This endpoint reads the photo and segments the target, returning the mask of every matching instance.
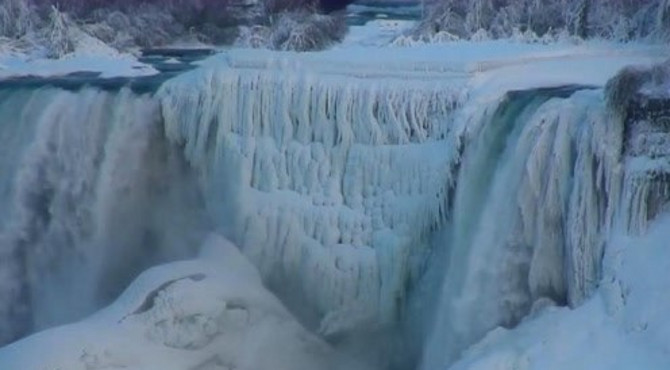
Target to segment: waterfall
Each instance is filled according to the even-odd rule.
[[[601,92],[563,88],[511,92],[489,109],[465,150],[458,179],[452,222],[446,227],[453,230],[446,246],[448,259],[434,331],[425,351],[423,369],[442,369],[456,359],[462,351],[496,326],[512,327],[532,311],[548,304],[579,305],[596,289],[601,274],[600,266],[606,234],[612,224],[621,189],[620,157],[623,127],[608,119]]]
[[[33,331],[81,318],[114,299],[139,272],[159,262],[191,256],[206,223],[202,205],[203,201],[190,170],[181,153],[163,138],[157,103],[149,96],[138,96],[128,90],[104,91],[88,88],[78,91],[44,89],[1,90],[0,109],[0,137],[10,146],[4,146],[0,166],[3,176],[0,185],[0,270],[3,275],[0,290],[0,340],[5,341]]]

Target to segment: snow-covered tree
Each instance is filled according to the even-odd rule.
[[[32,3],[24,0],[3,0],[0,4],[0,37],[15,38],[23,36],[32,30],[39,20],[34,7]]]
[[[73,52],[75,48],[74,33],[75,32],[72,28],[73,24],[68,15],[61,12],[54,6],[52,6],[49,18],[48,26],[44,29],[45,39],[47,40],[48,52],[48,57],[55,58],[59,58],[69,53]]]
[[[591,7],[590,0],[581,0],[577,9],[574,19],[574,31],[575,35],[582,38],[588,38],[589,16],[589,11]]]
[[[127,51],[168,45],[177,41],[198,41],[215,44],[230,44],[237,40],[251,40],[250,45],[293,50],[306,50],[321,49],[341,39],[346,31],[346,23],[342,14],[324,14],[324,0],[0,0],[0,38],[5,38],[4,44],[38,45],[51,56],[56,57],[73,48],[66,36],[72,28],[117,49]],[[260,37],[269,37],[265,42],[258,42]],[[332,8],[334,3],[325,4]]]
[[[347,30],[346,21],[342,13],[338,12],[324,15],[320,7],[322,3],[318,0],[264,0],[259,24],[248,27],[243,27],[236,42],[237,45],[247,47],[258,47],[282,50],[292,50],[297,51],[320,50],[340,41],[345,35]]]
[[[595,37],[622,40],[629,40],[635,38],[645,38],[668,39],[670,35],[670,0],[609,0],[605,1],[583,0],[424,0],[424,17],[414,33],[415,37],[426,38],[444,31],[461,38],[470,38],[484,29],[491,36],[500,38],[509,37],[517,33],[533,33],[539,36],[556,34],[566,32],[581,38]]]

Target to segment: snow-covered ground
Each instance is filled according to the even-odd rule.
[[[0,79],[12,77],[30,76],[49,77],[66,75],[79,72],[89,72],[100,73],[100,78],[148,76],[159,72],[150,65],[139,62],[136,58],[130,55],[110,55],[90,54],[88,55],[73,55],[60,59],[33,59],[24,55],[10,55],[0,56]]]
[[[121,53],[92,37],[79,32],[75,38],[75,46],[73,51],[58,58],[46,58],[46,50],[39,46],[31,50],[18,50],[7,43],[8,39],[0,39],[0,80],[11,77],[32,76],[44,77],[61,76],[77,72],[97,72],[102,78],[144,76],[156,74],[157,70],[146,64],[139,62],[137,58],[130,54]]]

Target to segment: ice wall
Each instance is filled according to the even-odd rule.
[[[0,297],[0,341],[4,342],[38,329],[78,319],[109,302],[142,270],[162,261],[191,256],[203,226],[202,199],[180,151],[172,148],[162,135],[157,104],[148,96],[137,96],[128,90],[106,91],[93,90],[26,89],[0,91],[0,137],[3,143],[0,165]]]
[[[453,114],[458,105],[461,87],[438,80],[387,76],[383,80],[339,73],[315,73],[302,71],[298,61],[265,62],[262,67],[251,65],[233,67],[223,62],[181,76],[166,83],[158,94],[168,139],[181,146],[202,180],[210,212],[219,223],[219,228],[237,243],[260,269],[269,285],[289,302],[293,302],[302,319],[326,336],[389,324],[399,319],[408,288],[418,276],[425,263],[431,231],[443,225],[449,214],[448,195],[453,183],[460,145],[458,135],[453,134]]]

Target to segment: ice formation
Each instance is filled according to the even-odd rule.
[[[202,69],[175,79],[166,84],[159,93],[168,138],[184,147],[187,159],[201,174],[214,218],[235,226],[232,237],[261,270],[269,282],[284,285],[276,287],[305,300],[313,316],[322,318],[320,331],[329,335],[358,325],[353,318],[387,324],[397,319],[403,304],[406,284],[418,276],[420,265],[411,258],[425,254],[430,231],[444,223],[448,210],[447,200],[458,151],[458,141],[449,136],[451,116],[458,105],[457,94],[451,86],[432,81],[407,84],[402,79],[378,82],[356,77],[303,75],[286,76],[282,68],[231,68],[225,65]]]

